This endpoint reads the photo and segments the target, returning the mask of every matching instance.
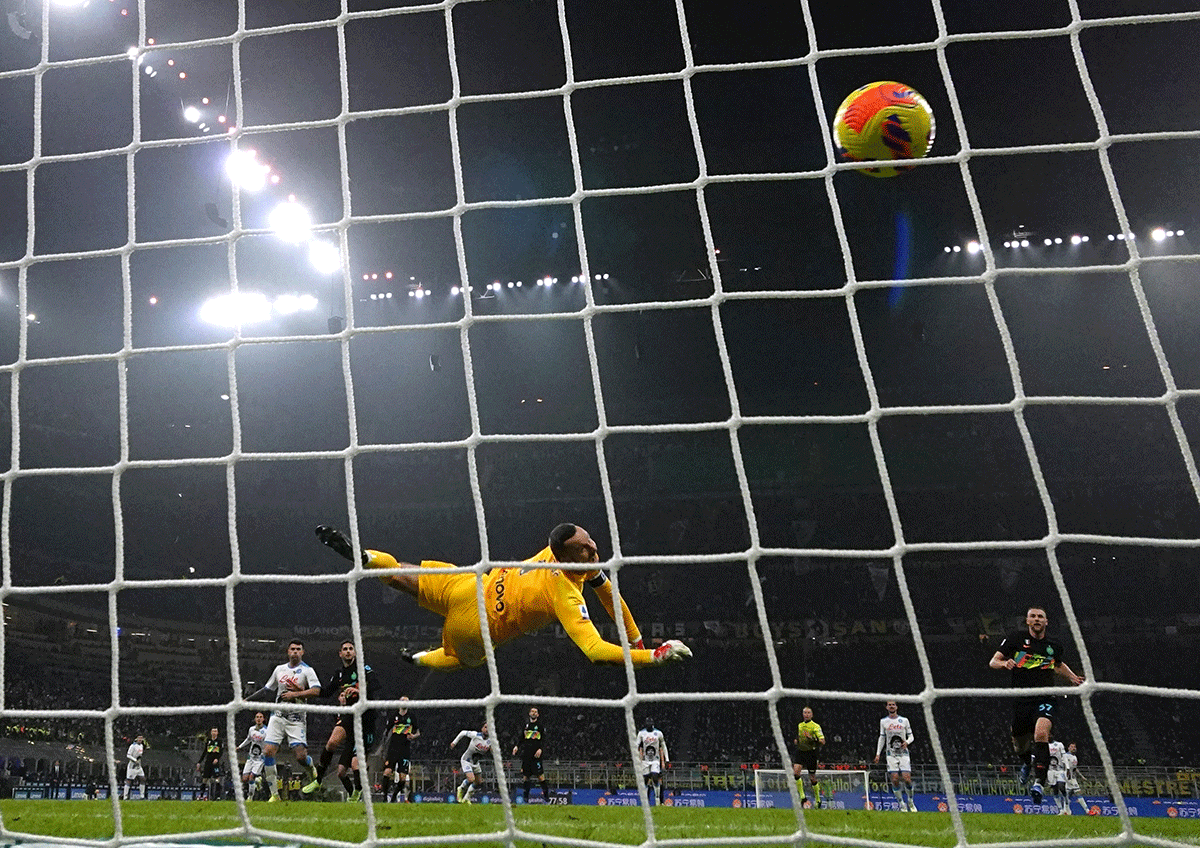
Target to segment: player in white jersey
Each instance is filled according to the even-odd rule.
[[[1063,761],[1067,752],[1063,743],[1057,740],[1052,740],[1049,745],[1050,755],[1047,782],[1050,787],[1059,815],[1069,815],[1069,804],[1066,791],[1066,777]]]
[[[136,779],[140,781],[141,789],[141,797],[144,801],[147,796],[146,777],[141,761],[145,748],[143,736],[139,734],[129,746],[126,754],[127,766],[123,790],[123,800],[129,800],[131,782]]]
[[[1080,774],[1078,768],[1077,747],[1075,743],[1070,743],[1062,760],[1063,769],[1065,776],[1065,787],[1067,795],[1066,814],[1070,815],[1070,801],[1073,797],[1079,804],[1084,814],[1091,814],[1085,798],[1081,795]]]
[[[255,715],[255,723],[250,726],[246,738],[237,746],[237,750],[247,749],[247,754],[242,774],[242,780],[246,797],[251,798],[255,792],[250,788],[252,783],[255,790],[262,785],[262,773],[264,766],[264,755],[263,751],[266,734],[266,720],[263,711],[258,711]]]
[[[289,705],[301,702],[320,693],[321,685],[316,672],[303,661],[304,649],[302,640],[292,639],[288,647],[288,663],[278,665],[265,685],[247,699],[262,700],[274,693],[278,706],[273,711],[267,726],[263,747],[264,773],[270,792],[269,802],[279,802],[278,777],[275,756],[279,746],[286,738],[294,753],[297,761],[305,771],[309,781],[315,779],[316,770],[307,750],[306,725],[306,714],[299,710],[289,709]]]
[[[914,738],[909,720],[899,715],[897,702],[889,700],[886,704],[887,715],[880,720],[880,731],[874,763],[878,764],[882,753],[886,750],[886,762],[898,808],[902,812],[917,812],[912,784],[909,746],[913,743]],[[907,791],[908,801],[904,800]]]
[[[460,760],[460,765],[465,778],[457,791],[456,796],[459,803],[472,804],[471,798],[479,781],[478,775],[479,767],[475,761],[478,756],[488,753],[491,749],[491,744],[488,737],[488,726],[484,722],[480,731],[462,730],[450,745],[451,750],[455,748],[460,741],[466,739],[468,744]]]
[[[657,787],[657,804],[662,805],[664,798],[664,788],[662,782],[662,769],[664,764],[669,764],[669,756],[663,732],[655,727],[652,719],[646,717],[643,728],[638,732],[637,747],[641,762],[642,773],[651,803],[655,800],[656,791],[652,784]]]

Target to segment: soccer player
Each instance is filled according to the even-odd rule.
[[[1084,682],[1063,660],[1064,651],[1062,645],[1047,638],[1048,617],[1044,606],[1031,606],[1027,611],[1024,631],[1013,632],[1004,639],[989,662],[989,667],[996,670],[1010,670],[1013,688],[1048,687],[1054,685],[1056,675],[1072,685],[1079,685]],[[1013,705],[1012,742],[1021,763],[1021,782],[1027,782],[1031,755],[1034,765],[1035,778],[1029,794],[1035,804],[1041,804],[1048,773],[1050,755],[1049,746],[1056,706],[1054,696],[1018,697]]]
[[[1069,815],[1069,804],[1066,791],[1066,776],[1063,767],[1063,761],[1067,752],[1062,742],[1053,739],[1050,743],[1050,760],[1048,768],[1048,785],[1052,793],[1059,815]]]
[[[1067,814],[1070,814],[1070,801],[1072,797],[1077,800],[1084,814],[1090,814],[1086,801],[1081,794],[1080,780],[1081,776],[1078,768],[1077,747],[1075,743],[1070,743],[1062,760],[1066,779],[1065,786],[1067,794]]]
[[[476,761],[477,757],[490,751],[491,747],[488,737],[488,728],[485,722],[480,731],[462,730],[450,745],[451,750],[455,748],[460,741],[467,739],[467,747],[460,759],[460,765],[465,778],[458,788],[456,797],[459,803],[472,804],[471,798],[479,781],[478,776],[479,767]]]
[[[304,649],[302,640],[292,639],[288,646],[288,662],[278,665],[265,685],[250,696],[247,700],[261,700],[275,694],[277,704],[268,722],[263,748],[264,772],[270,793],[269,802],[280,802],[275,756],[279,746],[287,738],[297,761],[305,771],[311,783],[317,773],[307,750],[307,734],[306,713],[288,708],[288,704],[301,703],[306,699],[321,694],[321,684],[315,671],[303,661]]]
[[[413,795],[408,786],[411,763],[411,740],[418,738],[421,734],[414,726],[413,720],[406,707],[401,707],[392,722],[389,737],[389,743],[384,764],[382,787],[385,800],[396,802],[397,794],[407,802],[413,801]],[[400,701],[408,701],[408,696],[401,696]],[[389,782],[391,782],[391,796],[389,800]]]
[[[203,745],[200,757],[196,765],[196,771],[201,773],[201,778],[206,788],[208,800],[217,800],[220,796],[220,763],[222,747],[219,738],[220,731],[218,727],[212,727],[209,733],[209,738]]]
[[[123,800],[129,800],[131,784],[135,779],[140,780],[141,790],[141,797],[144,801],[147,796],[147,786],[145,773],[140,760],[145,751],[144,737],[140,733],[128,747],[126,756],[127,764],[126,775],[123,788]]]
[[[246,797],[250,798],[254,795],[254,791],[262,786],[262,772],[264,765],[263,746],[266,733],[265,714],[259,710],[255,715],[254,723],[248,730],[246,738],[237,746],[236,751],[247,749],[247,755],[242,774],[242,780]]]
[[[530,633],[556,620],[593,663],[622,664],[622,648],[603,639],[590,619],[581,589],[585,582],[594,589],[609,615],[616,618],[612,586],[603,572],[511,567],[492,569],[483,576],[489,633],[494,646],[499,646],[523,634]],[[423,561],[419,571],[381,575],[381,581],[416,598],[419,605],[444,617],[441,647],[404,656],[419,666],[447,671],[482,665],[486,660],[476,595],[476,575],[472,573],[448,573],[442,570],[453,566],[443,562]],[[587,532],[573,524],[560,524],[551,532],[548,546],[525,562],[564,563],[598,563],[597,547]],[[621,610],[635,668],[690,657],[692,651],[680,641],[670,640],[652,650],[643,648],[640,633],[630,611],[622,599]],[[353,546],[341,531],[323,525],[316,528],[317,539],[342,556],[353,560]],[[368,568],[416,568],[380,551],[363,551],[363,565]]]
[[[793,764],[793,773],[802,804],[808,805],[808,801],[802,780],[802,769],[807,771],[813,797],[812,805],[819,809],[822,805],[820,784],[816,776],[819,750],[826,742],[820,725],[814,721],[814,713],[811,707],[805,706],[802,711],[803,721],[799,723],[795,740],[797,755]]]
[[[889,700],[886,704],[887,716],[880,720],[880,731],[874,763],[879,764],[881,754],[886,749],[886,766],[892,782],[893,790],[900,812],[917,812],[912,785],[909,746],[913,743],[914,738],[909,720],[899,715],[897,703]],[[908,800],[903,796],[907,792]],[[904,783],[901,787],[901,777]]]
[[[313,780],[302,787],[301,792],[307,795],[317,790],[335,753],[342,746],[343,750],[338,765],[338,777],[346,791],[348,801],[361,800],[362,786],[353,734],[354,712],[339,714],[320,757]],[[321,688],[321,697],[337,697],[339,704],[350,707],[360,696],[356,647],[351,639],[342,641],[339,652],[341,663],[328,684]],[[368,709],[362,716],[363,739],[368,751],[374,743],[376,726],[376,712]],[[375,678],[370,666],[363,664],[368,692],[375,686]]]
[[[662,767],[669,767],[669,757],[664,734],[654,726],[653,720],[647,716],[637,738],[637,749],[640,757],[643,779],[647,787],[650,802],[654,804],[657,787],[657,804],[662,805],[664,798],[664,788],[662,782]]]
[[[523,789],[524,802],[529,803],[531,785],[532,779],[536,777],[540,783],[543,799],[548,802],[553,797],[544,774],[542,761],[545,733],[544,727],[540,721],[538,708],[532,706],[529,711],[529,717],[518,745],[514,747],[512,753],[515,757],[520,751],[522,761]]]

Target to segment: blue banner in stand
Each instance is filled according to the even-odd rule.
[[[1052,800],[1037,806],[1028,797],[1014,796],[992,796],[960,795],[956,798],[959,811],[966,812],[1006,813],[1029,815],[1056,815],[1058,811]],[[1127,809],[1131,817],[1159,817],[1200,819],[1200,799],[1179,799],[1135,798],[1131,797],[1125,799]],[[1084,798],[1090,815],[1119,816],[1117,805],[1106,798]],[[948,811],[947,799],[940,795],[918,795],[917,805],[920,810]],[[896,809],[896,802],[890,798],[877,803],[880,809]],[[1071,813],[1077,815],[1083,814],[1077,801],[1073,801]]]

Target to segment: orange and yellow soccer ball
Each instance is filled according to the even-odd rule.
[[[864,85],[847,96],[838,109],[833,122],[833,134],[841,161],[900,160],[925,157],[932,145],[935,134],[934,116],[928,103],[919,93],[904,84],[892,81],[881,81]],[[878,177],[888,177],[913,169],[911,165],[878,165],[858,169],[864,173]]]

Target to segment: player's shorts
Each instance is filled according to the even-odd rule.
[[[661,762],[658,758],[651,760],[643,760],[641,763],[642,776],[653,775],[661,775]]]
[[[1080,792],[1080,785],[1077,779],[1071,779],[1066,780],[1066,791],[1076,793]]]
[[[219,764],[208,761],[203,764],[202,773],[201,775],[203,780],[209,780],[217,778],[221,775]]]
[[[347,733],[347,739],[342,748],[339,764],[348,768],[352,765],[353,758],[357,755],[352,723],[348,722],[344,726]],[[369,752],[375,740],[374,727],[374,722],[370,721],[363,726],[363,738],[364,744]]]
[[[1064,771],[1053,769],[1049,769],[1047,773],[1047,781],[1049,785],[1054,786],[1061,784],[1065,784],[1066,776]]]
[[[411,762],[409,758],[405,757],[390,757],[383,762],[383,770],[391,769],[396,774],[409,774],[411,770]]]
[[[460,759],[460,765],[461,769],[464,774],[472,774],[479,770],[478,767],[469,759],[465,757]]]
[[[306,716],[302,713],[295,713],[285,714],[276,710],[269,719],[263,743],[279,746],[285,739],[291,747],[302,745],[307,746],[306,731]]]
[[[126,780],[145,779],[144,769],[140,763],[136,764],[130,762],[127,763]]]
[[[1012,737],[1019,737],[1032,735],[1035,730],[1037,719],[1044,717],[1053,722],[1055,717],[1056,707],[1056,700],[1053,696],[1020,698],[1014,704],[1012,730]]]
[[[521,771],[523,776],[540,778],[543,774],[543,764],[541,758],[531,758],[527,759],[522,759]]]
[[[797,750],[794,760],[794,763],[810,773],[816,773],[818,766],[818,750],[814,748],[810,750]]]
[[[447,655],[456,658],[463,666],[476,667],[483,665],[486,660],[477,605],[477,585],[475,573],[466,572],[432,572],[419,574],[418,602],[420,606],[444,617],[442,647]],[[428,560],[421,562],[421,569],[446,569],[455,567],[449,563]]]
[[[887,754],[887,769],[888,773],[897,772],[911,773],[911,760],[910,755],[906,750],[899,754]]]
[[[242,771],[242,775],[260,775],[264,767],[264,760],[261,756],[247,758]]]

